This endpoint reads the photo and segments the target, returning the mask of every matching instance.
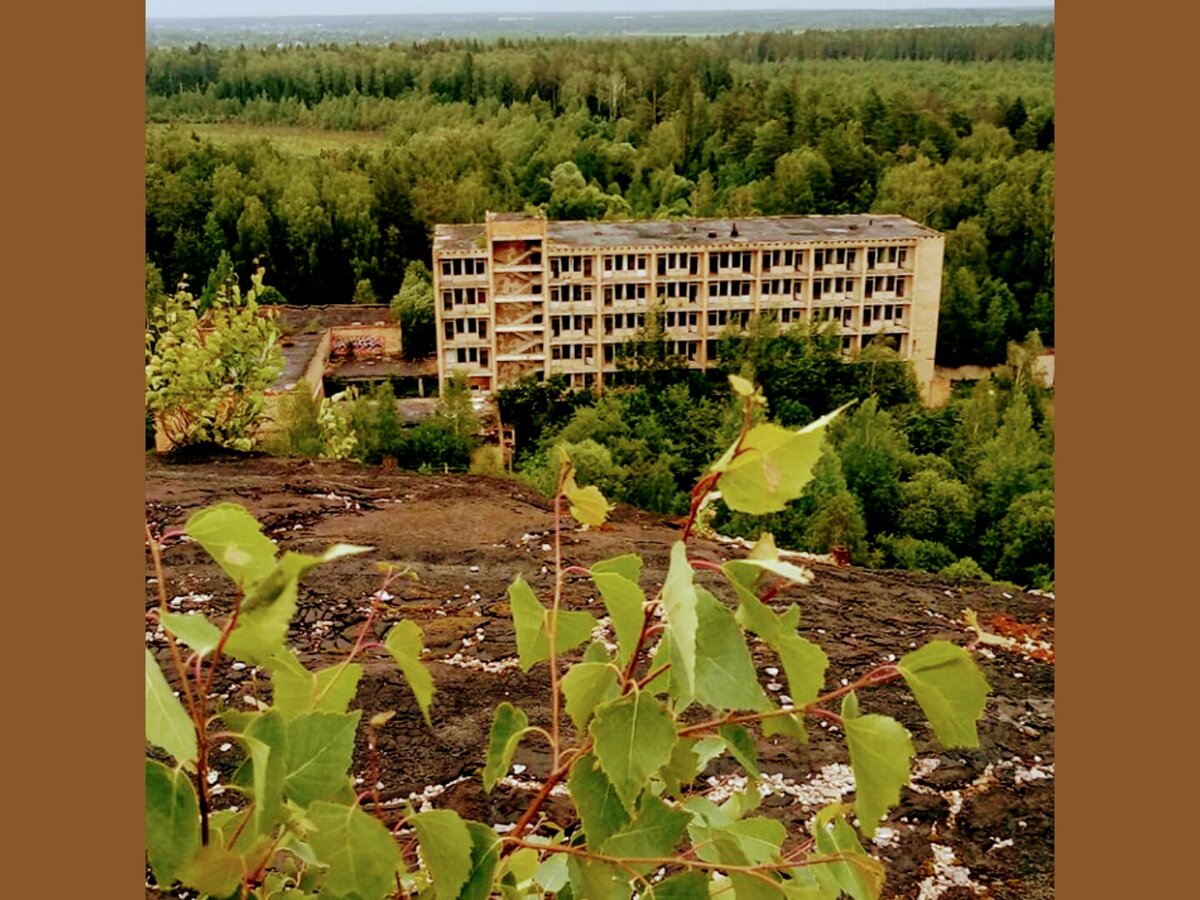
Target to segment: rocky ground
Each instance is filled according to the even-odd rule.
[[[218,501],[246,505],[282,548],[317,553],[336,541],[371,545],[375,552],[322,566],[304,579],[290,641],[311,661],[332,662],[351,647],[380,582],[371,560],[407,562],[421,577],[392,586],[379,634],[401,617],[421,625],[436,686],[432,728],[425,725],[403,680],[390,664],[368,665],[356,701],[369,715],[389,709],[399,713],[379,735],[378,779],[383,797],[415,796],[490,823],[512,822],[526,805],[548,761],[537,746],[521,746],[512,776],[490,795],[483,794],[478,777],[494,706],[505,699],[525,708],[534,724],[549,717],[544,665],[525,675],[518,668],[505,588],[519,572],[543,598],[551,585],[553,519],[549,503],[512,481],[472,476],[424,476],[341,463],[253,458],[146,464],[146,518],[155,531],[182,526],[193,512]],[[863,696],[864,710],[892,715],[911,729],[918,752],[912,782],[872,847],[888,868],[885,897],[956,899],[974,896],[1031,900],[1054,896],[1054,669],[1052,661],[1054,598],[978,584],[954,585],[923,574],[844,568],[813,561],[813,584],[792,588],[780,600],[801,605],[801,632],[823,647],[831,661],[827,684],[850,679],[935,637],[968,643],[961,611],[973,607],[986,628],[1035,639],[1043,651],[985,650],[980,662],[993,691],[980,729],[981,749],[941,752],[907,690],[889,685]],[[762,740],[758,752],[770,791],[762,806],[795,833],[803,833],[818,806],[853,794],[844,747],[838,734],[815,726],[806,746],[782,739]],[[582,564],[634,551],[645,559],[644,584],[662,583],[675,523],[622,507],[603,530],[570,530],[564,552],[567,562]],[[200,609],[219,618],[230,602],[229,582],[197,545],[175,541],[163,554],[168,596],[176,609]],[[231,705],[263,687],[252,670],[231,662],[222,670],[218,689]],[[719,560],[740,554],[735,546],[700,540],[693,554]],[[582,609],[598,603],[582,579],[567,588],[567,605]],[[711,790],[727,790],[734,768],[719,765]],[[354,774],[365,780],[369,776],[366,746],[357,748]],[[777,690],[766,654],[758,662],[763,684]],[[147,554],[146,608],[158,601]],[[147,642],[158,653],[166,646],[148,623]]]

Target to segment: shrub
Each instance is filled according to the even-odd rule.
[[[748,558],[719,563],[689,556],[688,543],[701,508],[719,491],[730,509],[751,515],[774,512],[799,495],[820,452],[828,417],[796,433],[771,424],[750,427],[750,415],[734,443],[698,482],[663,584],[646,596],[640,557],[630,553],[583,567],[562,565],[564,514],[591,528],[603,525],[610,507],[598,489],[578,486],[571,458],[561,453],[553,503],[555,566],[552,595],[544,603],[519,574],[507,589],[521,669],[545,665],[550,683],[550,719],[532,725],[528,713],[508,701],[497,706],[483,756],[482,787],[489,793],[508,771],[518,746],[527,739],[549,745],[540,789],[509,830],[464,820],[452,809],[386,808],[372,787],[356,794],[348,771],[362,711],[348,709],[370,655],[389,657],[403,674],[428,724],[435,686],[421,659],[423,640],[418,626],[401,620],[378,641],[370,640],[385,590],[408,572],[388,563],[359,637],[344,662],[311,672],[285,644],[300,577],[315,566],[368,549],[338,544],[319,557],[287,552],[281,555],[245,510],[227,503],[196,513],[184,530],[229,573],[238,589],[232,614],[223,622],[170,612],[160,558],[160,536],[147,532],[177,698],[151,652],[146,649],[146,736],[159,758],[146,759],[146,837],[148,862],[159,884],[181,883],[211,897],[437,897],[441,898],[642,897],[706,898],[731,887],[737,896],[880,897],[884,868],[863,847],[909,781],[915,751],[911,735],[898,721],[866,710],[871,687],[904,680],[945,747],[976,747],[988,686],[966,650],[939,639],[826,692],[825,652],[798,633],[799,608],[777,612],[765,601],[813,575],[781,558],[764,533]],[[811,839],[791,842],[780,822],[757,814],[759,773],[753,730],[803,743],[806,717],[834,721],[844,737],[857,788],[853,805],[833,803],[818,811]],[[260,668],[271,682],[272,698],[250,710],[210,708],[212,673],[229,656]],[[243,808],[215,809],[210,788],[208,750],[215,739],[239,743],[246,760],[233,778]],[[588,578],[610,617],[615,644],[590,640],[600,623],[589,612],[564,608],[563,589],[568,577]],[[696,789],[711,762],[724,755],[746,774],[747,786],[719,807]],[[760,686],[748,642],[752,633],[777,657],[790,694],[780,703]],[[544,803],[561,785],[574,807],[569,821],[547,820]],[[736,602],[732,609],[694,579],[697,568],[708,570]],[[747,409],[763,400],[747,383],[732,380]],[[368,744],[392,716],[383,712],[367,721]],[[405,854],[397,837],[420,850]]]

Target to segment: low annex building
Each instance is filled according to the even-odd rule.
[[[933,379],[944,242],[943,234],[901,216],[872,214],[613,222],[553,221],[534,215],[489,212],[484,223],[435,226],[433,266],[439,380],[456,370],[466,371],[472,388],[487,393],[528,374],[564,374],[573,387],[603,386],[617,371],[617,346],[638,334],[652,305],[661,305],[663,330],[669,352],[702,369],[715,360],[717,339],[730,324],[744,326],[753,313],[772,311],[781,324],[827,322],[840,333],[844,353],[854,354],[879,334],[890,336],[901,357],[912,361],[926,402]]]

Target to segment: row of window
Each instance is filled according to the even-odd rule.
[[[488,335],[488,318],[460,318],[452,320],[447,320],[443,322],[445,340],[450,340],[467,335],[472,335],[480,339],[486,339]]]
[[[487,367],[489,364],[489,352],[488,348],[471,347],[460,347],[455,351],[457,364],[475,363],[482,367]]]
[[[442,290],[443,309],[448,311],[456,306],[467,305],[487,304],[487,292],[485,288],[466,287]]]
[[[722,270],[740,270],[746,273],[752,273],[755,251],[721,251],[709,253],[709,273],[714,274]],[[665,275],[669,272],[699,274],[700,253],[668,252],[656,255],[657,274]],[[551,276],[556,277],[578,275],[586,278],[593,276],[593,257],[589,255],[551,256]],[[762,271],[801,270],[804,264],[804,251],[788,249],[762,250]],[[487,259],[481,257],[443,258],[440,266],[443,277],[486,275]],[[601,257],[605,273],[624,272],[647,273],[648,254],[622,254],[608,254]],[[852,267],[857,259],[857,251],[853,248],[827,248],[814,250],[814,267],[819,271],[826,267]],[[868,270],[883,266],[906,266],[909,248],[890,246],[866,250]],[[534,266],[541,263],[541,254],[536,251],[523,261]]]

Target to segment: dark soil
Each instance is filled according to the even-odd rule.
[[[513,822],[533,796],[528,782],[546,773],[547,758],[537,744],[523,745],[515,761],[528,767],[518,780],[485,796],[478,780],[494,706],[506,699],[525,709],[534,725],[549,719],[545,666],[487,672],[469,661],[501,662],[516,655],[505,590],[518,572],[545,598],[551,585],[553,514],[547,501],[512,481],[472,476],[423,476],[349,464],[259,458],[147,463],[146,518],[155,531],[181,527],[193,512],[218,501],[246,505],[281,548],[317,553],[336,541],[371,545],[375,552],[322,565],[304,579],[290,640],[310,662],[331,663],[352,646],[380,582],[373,560],[410,563],[421,580],[397,582],[377,630],[379,636],[400,617],[417,621],[424,633],[436,686],[432,728],[426,727],[401,676],[389,664],[368,664],[356,701],[367,717],[387,709],[398,714],[379,734],[378,778],[384,799],[435,790],[431,803],[489,823]],[[887,865],[886,897],[918,898],[983,896],[1027,900],[1054,896],[1054,668],[1015,651],[998,649],[979,661],[993,690],[980,729],[981,749],[942,752],[907,691],[889,684],[860,697],[865,711],[891,715],[911,729],[917,751],[916,774],[889,820],[890,840],[871,848]],[[1054,599],[981,584],[956,585],[918,573],[843,568],[815,562],[813,584],[790,589],[777,602],[801,605],[801,632],[822,646],[831,660],[827,685],[853,678],[936,637],[968,643],[961,610],[971,606],[985,625],[994,617],[1040,627],[1052,640]],[[817,807],[836,798],[837,763],[847,762],[841,735],[813,726],[807,745],[779,738],[759,741],[760,766],[783,787],[763,800],[764,813],[782,819],[795,839],[803,837]],[[583,564],[634,551],[645,559],[644,585],[660,584],[678,528],[670,521],[621,507],[603,530],[567,531],[565,562]],[[179,609],[196,608],[220,619],[231,603],[230,583],[196,544],[172,541],[164,553],[167,594]],[[243,696],[267,687],[252,671],[227,664],[219,674],[217,689],[229,704],[245,708]],[[720,561],[741,552],[722,543],[695,541],[692,554]],[[566,604],[579,608],[593,604],[587,581],[575,578],[566,591]],[[359,743],[353,774],[369,778],[367,748]],[[146,608],[157,605],[156,586],[147,562]],[[777,661],[755,652],[764,685],[774,680],[764,670]],[[164,645],[147,625],[148,644],[165,659]],[[832,794],[816,796],[822,785],[832,783]],[[558,800],[561,820],[571,812]]]

